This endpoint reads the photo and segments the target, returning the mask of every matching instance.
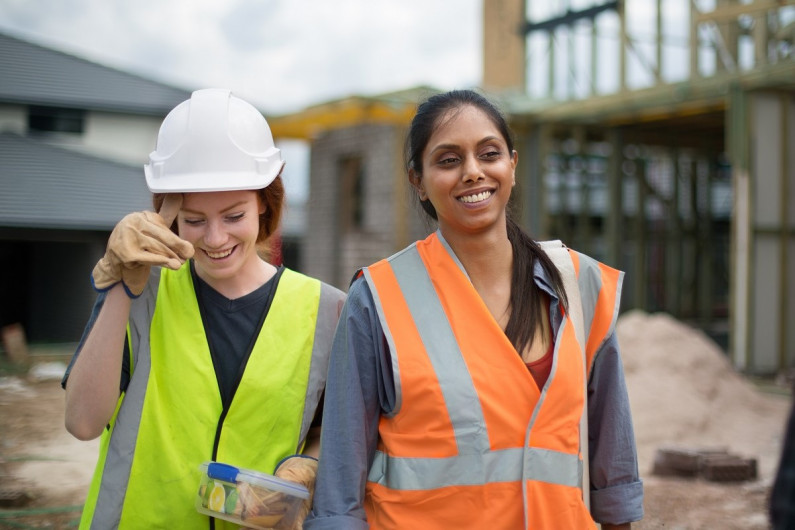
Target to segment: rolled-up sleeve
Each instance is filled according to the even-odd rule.
[[[591,494],[591,514],[598,523],[619,524],[637,521],[643,518],[643,486],[639,476],[637,454],[631,412],[617,340],[613,333],[599,349],[595,358],[588,390],[589,447]]]

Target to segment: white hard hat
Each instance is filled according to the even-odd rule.
[[[150,155],[144,170],[148,189],[154,193],[224,191],[265,188],[279,175],[284,165],[279,149],[275,147],[271,131],[263,115],[252,105],[233,95],[227,89],[204,89],[193,92],[190,99],[179,104],[166,116],[159,130],[156,148]]]

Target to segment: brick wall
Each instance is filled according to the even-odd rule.
[[[345,290],[355,270],[387,256],[428,233],[422,214],[411,197],[402,159],[404,130],[397,126],[368,124],[325,132],[313,141],[310,160],[310,186],[307,205],[307,229],[301,254],[301,271]],[[345,212],[341,212],[342,160],[356,157],[360,159],[363,176],[361,191],[363,198],[361,224],[346,229],[341,219]]]

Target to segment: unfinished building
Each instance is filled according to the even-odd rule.
[[[522,224],[538,239],[555,238],[627,272],[621,307],[666,312],[707,331],[725,347],[736,367],[750,373],[768,374],[790,369],[795,363],[795,160],[795,0],[639,0],[576,2],[533,2],[522,0],[483,0],[483,90],[502,105],[518,138],[519,162],[513,207]],[[401,150],[405,130],[418,100],[430,91],[422,89],[373,98],[355,97],[319,105],[293,115],[270,119],[275,136],[304,138],[312,142],[307,232],[302,249],[302,271],[345,288],[354,269],[386,256],[427,232],[408,202]]]
[[[795,47],[795,2],[782,0],[687,2],[629,0],[603,2],[578,10],[546,12],[534,2],[499,0],[484,11],[484,89],[502,95],[521,140],[521,210],[524,223],[533,233],[556,237],[627,272],[623,307],[667,312],[723,339],[736,367],[757,374],[788,369],[795,360],[795,158]]]

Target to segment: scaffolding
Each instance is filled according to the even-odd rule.
[[[795,360],[795,259],[795,160],[795,113],[795,0],[736,1],[636,0],[578,3],[563,1],[542,3],[513,0],[484,0],[484,88],[500,96],[516,132],[520,159],[516,210],[523,223],[538,238],[558,237],[569,245],[628,272],[622,307],[670,313],[707,331],[728,350],[737,368],[762,374],[790,369]]]

